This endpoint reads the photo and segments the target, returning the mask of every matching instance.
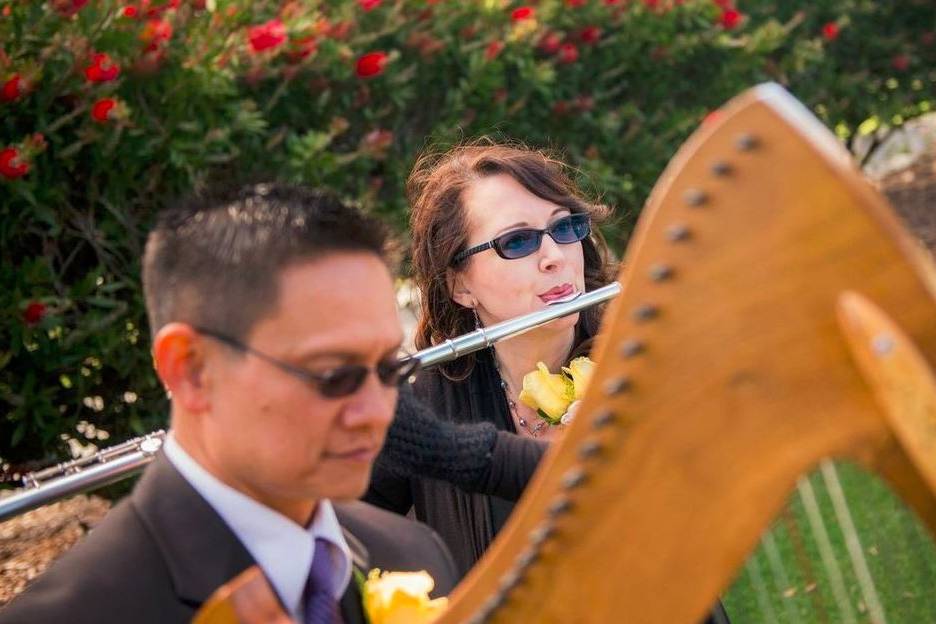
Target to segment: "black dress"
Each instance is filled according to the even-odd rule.
[[[413,510],[415,517],[435,529],[448,546],[461,573],[466,573],[482,555],[506,521],[514,505],[513,500],[487,494],[470,493],[448,482],[418,477],[405,478],[383,469],[377,463],[365,501],[404,515]],[[415,394],[427,404],[438,419],[465,424],[491,422],[499,431],[516,432],[490,349],[479,353],[471,374],[464,381],[454,382],[447,379],[435,368],[421,372],[414,386]],[[497,445],[493,457],[497,482],[480,488],[485,491],[499,491],[503,494],[520,493],[539,462],[545,447],[541,442],[511,445]]]

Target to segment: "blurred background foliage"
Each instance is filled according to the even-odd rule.
[[[936,8],[931,0],[542,0],[528,4],[498,0],[168,0],[127,3],[104,0],[0,0],[0,417],[0,460],[7,474],[36,467],[111,438],[106,444],[165,425],[166,401],[152,371],[138,275],[142,239],[156,211],[172,198],[219,177],[270,175],[325,187],[389,221],[403,234],[408,219],[403,183],[417,153],[486,134],[553,149],[573,166],[588,194],[616,207],[616,219],[606,232],[620,251],[647,194],[676,148],[727,99],[753,84],[771,79],[789,88],[850,147],[861,143],[863,160],[883,136],[936,105]]]

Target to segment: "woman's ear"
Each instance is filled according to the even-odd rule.
[[[446,273],[446,281],[449,293],[453,301],[466,308],[472,309],[476,308],[478,302],[472,295],[465,282],[463,275],[449,268]]]
[[[157,374],[167,390],[171,393],[173,403],[177,403],[188,412],[200,412],[206,410],[210,405],[207,389],[204,361],[204,340],[189,324],[174,322],[163,326],[156,334],[153,345],[153,357]]]

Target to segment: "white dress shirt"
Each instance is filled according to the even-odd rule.
[[[163,447],[166,457],[186,480],[224,520],[262,569],[292,617],[302,621],[304,608],[302,597],[313,559],[316,538],[322,538],[329,543],[332,560],[332,585],[336,600],[340,600],[350,580],[352,572],[352,556],[330,501],[326,499],[319,499],[313,519],[308,527],[302,527],[287,517],[223,483],[197,463],[179,444],[170,430]]]

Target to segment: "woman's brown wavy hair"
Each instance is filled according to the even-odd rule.
[[[597,226],[609,217],[609,207],[586,201],[567,173],[567,166],[545,152],[518,145],[497,144],[485,141],[455,147],[443,153],[425,153],[418,159],[407,182],[407,194],[411,207],[412,263],[415,281],[420,293],[421,311],[415,334],[415,347],[422,349],[476,329],[472,311],[457,304],[449,292],[447,273],[452,267],[452,258],[466,248],[468,243],[468,225],[463,202],[464,192],[473,181],[502,173],[509,175],[538,197],[578,213],[590,213],[593,226],[591,235],[583,241],[585,287],[589,291],[607,284],[614,278],[615,271],[606,242]],[[475,355],[468,355],[441,366],[442,372],[448,379],[459,380],[469,376],[475,362]],[[597,331],[601,309],[591,308],[581,314],[577,330],[591,336]]]

